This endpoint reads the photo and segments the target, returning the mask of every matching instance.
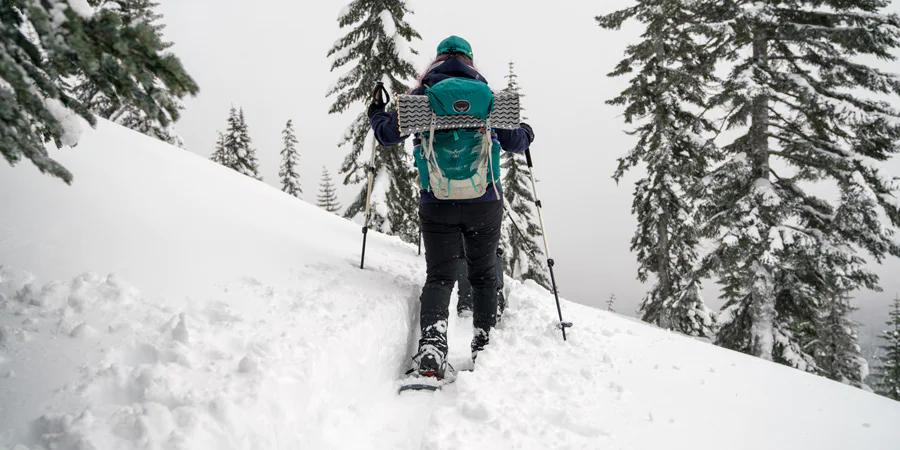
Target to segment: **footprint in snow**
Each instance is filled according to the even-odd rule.
[[[482,421],[488,421],[491,417],[490,412],[484,404],[473,402],[464,402],[458,407],[463,416],[467,417],[473,420]]]
[[[627,390],[621,385],[617,383],[611,381],[608,387],[611,391],[619,393],[623,393]]]
[[[69,334],[70,337],[78,339],[85,339],[93,337],[97,335],[98,331],[86,323],[81,323],[74,328]]]

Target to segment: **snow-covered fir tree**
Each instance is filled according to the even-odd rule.
[[[511,152],[504,152],[501,156],[501,167],[503,171],[502,188],[508,216],[503,220],[500,245],[503,249],[504,269],[509,276],[522,280],[532,280],[549,289],[550,284],[546,270],[544,254],[537,242],[541,237],[541,230],[537,222],[534,198],[530,181],[530,173],[523,155],[517,155]],[[524,96],[521,91],[514,68],[514,62],[509,62],[508,84],[506,90],[519,93],[520,99]],[[520,102],[521,111],[525,111]]]
[[[641,41],[627,48],[626,56],[609,76],[631,76],[630,84],[620,95],[607,103],[624,107],[625,122],[637,126],[629,133],[638,137],[636,145],[620,162],[613,177],[618,183],[626,172],[637,166],[646,166],[646,176],[636,182],[632,209],[639,223],[630,244],[639,261],[638,278],[645,283],[653,275],[655,283],[641,304],[641,320],[693,336],[714,337],[715,313],[706,307],[700,292],[699,276],[694,269],[700,236],[699,223],[694,219],[697,212],[695,190],[715,155],[714,149],[703,135],[712,131],[712,124],[699,113],[706,107],[706,93],[713,81],[714,59],[709,57],[699,39],[697,26],[691,24],[693,2],[685,0],[638,0],[636,5],[597,18],[601,27],[616,30],[627,20],[636,20],[646,28]]]
[[[524,114],[525,109],[522,101],[526,96],[522,93],[521,88],[518,83],[518,76],[515,72],[515,64],[513,60],[508,62],[509,73],[503,77],[507,80],[507,86],[505,90],[515,92],[519,94],[520,104],[520,121],[525,122],[529,119]]]
[[[900,401],[900,295],[898,295],[893,302],[893,308],[890,314],[890,318],[887,323],[887,328],[880,336],[884,343],[880,348],[884,353],[878,357],[879,365],[877,368],[878,382],[875,387],[876,392],[882,395],[895,400]]]
[[[159,78],[142,80],[142,85],[147,95],[166,105],[160,118],[153,118],[142,109],[139,103],[146,100],[138,98],[133,102],[125,102],[102,91],[98,84],[84,77],[77,77],[72,91],[82,104],[98,115],[144,134],[183,148],[185,144],[173,126],[183,106],[179,98],[173,96]],[[166,27],[159,22],[163,16],[155,11],[159,3],[152,0],[96,0],[98,8],[118,14],[123,24],[146,27],[148,35],[152,33],[154,47],[161,51],[169,48],[174,44],[163,41],[162,30]],[[176,111],[171,115],[169,111]]]
[[[857,309],[851,305],[851,294],[860,288],[878,290],[878,276],[866,267],[866,261],[853,251],[847,251],[845,234],[867,233],[859,227],[866,220],[860,220],[860,214],[866,211],[858,209],[863,191],[858,188],[848,188],[842,193],[841,201],[830,222],[819,227],[816,241],[809,240],[793,243],[785,249],[801,253],[800,257],[790,257],[781,272],[782,299],[776,303],[779,308],[790,308],[785,314],[802,318],[813,316],[818,320],[811,322],[798,320],[792,330],[797,336],[804,349],[810,349],[814,357],[815,367],[811,371],[840,382],[867,389],[866,380],[869,372],[868,363],[863,356],[858,340],[858,325],[849,316]],[[817,311],[803,311],[811,305],[817,307]],[[812,298],[804,301],[803,296]],[[785,299],[785,293],[791,295]]]
[[[255,151],[252,147],[247,124],[242,109],[238,110],[232,105],[228,120],[228,127],[224,135],[220,134],[219,141],[211,159],[216,162],[257,180],[263,180],[258,171],[258,164]]]
[[[853,248],[858,246],[880,261],[888,255],[900,256],[893,234],[900,222],[895,184],[881,173],[880,166],[898,151],[900,113],[886,102],[872,99],[871,93],[883,96],[900,94],[900,77],[865,65],[855,56],[867,55],[890,60],[900,37],[900,18],[883,12],[886,0],[780,2],[740,0],[730,2],[696,1],[691,22],[705,28],[706,50],[730,71],[709,103],[724,113],[723,125],[735,138],[722,147],[728,159],[707,177],[709,189],[703,212],[713,249],[703,263],[718,274],[725,300],[716,341],[719,345],[792,366],[817,371],[814,355],[809,355],[808,338],[823,330],[810,331],[809,326],[820,320],[835,298],[847,296],[839,277],[819,277],[816,272],[828,259],[855,265],[862,261]],[[831,182],[841,191],[840,208],[853,214],[837,214],[838,205],[804,190],[804,184]],[[890,223],[883,227],[878,214],[884,214]]]
[[[198,87],[183,68],[178,58],[169,52],[165,54],[153,28],[143,23],[124,23],[116,12],[102,9],[96,10],[83,1],[45,0],[7,0],[0,3],[0,35],[4,45],[0,47],[0,137],[0,153],[12,166],[24,158],[31,160],[39,170],[68,182],[72,180],[71,172],[49,157],[44,142],[52,141],[58,146],[76,145],[80,136],[78,115],[94,126],[96,120],[89,109],[70,94],[64,81],[79,76],[95,84],[99,92],[116,101],[134,105],[149,117],[162,123],[168,123],[179,116],[175,99],[198,92]],[[164,88],[168,96],[152,95]]]
[[[420,35],[406,22],[406,16],[411,13],[403,0],[354,0],[342,12],[338,20],[340,28],[349,28],[348,33],[336,42],[327,55],[333,58],[331,71],[341,69],[344,73],[327,94],[336,98],[328,113],[337,114],[350,110],[355,104],[362,110],[369,100],[377,82],[384,81],[388,90],[395,96],[409,91],[406,81],[416,78],[416,69],[410,61],[415,52],[409,46],[413,39],[420,39]],[[371,223],[376,229],[414,243],[418,238],[417,200],[418,196],[417,177],[413,166],[411,153],[402,144],[388,148],[377,144],[376,175],[374,186]],[[344,176],[344,184],[363,184],[359,194],[345,212],[345,217],[352,218],[365,211],[367,170],[370,160],[371,150],[366,139],[371,125],[363,110],[347,129],[339,145],[350,145],[350,150],[343,163],[340,172]]]
[[[857,309],[850,304],[851,297],[844,295],[836,294],[829,298],[824,299],[825,303],[820,321],[818,339],[815,343],[815,354],[818,373],[835,381],[861,388],[868,388],[865,383],[869,370],[868,363],[862,355],[861,347],[858,342],[858,324],[849,318],[850,314]]]
[[[329,212],[337,213],[341,208],[333,182],[329,173],[324,165],[322,168],[322,176],[319,193],[317,199],[317,206]]]
[[[210,158],[211,161],[230,168],[233,164],[231,160],[229,159],[229,155],[225,148],[225,139],[224,135],[220,132],[218,132],[218,136],[215,147],[214,151]]]
[[[299,156],[297,152],[296,146],[298,142],[294,132],[292,120],[288,120],[282,133],[283,139],[283,148],[281,152],[282,160],[279,175],[281,179],[282,191],[299,198],[302,193],[299,177],[299,175],[295,170],[299,163]]]

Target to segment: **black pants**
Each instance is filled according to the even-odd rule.
[[[465,259],[465,254],[464,245],[461,241],[462,248],[458,262],[458,279],[457,277],[458,302],[457,306],[458,310],[466,309],[473,310],[473,298],[470,284],[468,280],[468,265]],[[498,301],[503,302],[502,291],[504,287],[502,250],[498,247],[497,252],[497,260],[495,264],[495,268],[497,279],[497,291]]]
[[[451,290],[458,277],[460,252],[464,248],[474,306],[473,325],[485,329],[495,326],[497,276],[496,267],[497,256],[496,252],[501,233],[502,205],[500,201],[479,203],[433,203],[420,205],[419,213],[426,255],[427,276],[421,297],[421,324],[423,328],[448,318]]]

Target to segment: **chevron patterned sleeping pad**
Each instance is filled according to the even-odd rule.
[[[429,130],[431,126],[432,112],[428,97],[424,95],[398,95],[398,104],[399,127],[402,135],[409,135]],[[520,125],[520,115],[519,96],[516,92],[505,92],[494,93],[494,109],[490,114],[491,127],[495,129],[518,129]],[[437,117],[435,129],[477,128],[484,125],[484,121],[476,117],[468,115],[458,115],[456,116],[441,116]]]

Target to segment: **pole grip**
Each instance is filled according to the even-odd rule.
[[[385,104],[390,102],[390,94],[384,86],[384,82],[378,81],[376,87],[373,93],[373,97],[384,102]]]
[[[525,154],[527,163],[527,165],[529,168],[533,168],[533,165],[530,150],[530,146],[527,150],[526,148]]]

